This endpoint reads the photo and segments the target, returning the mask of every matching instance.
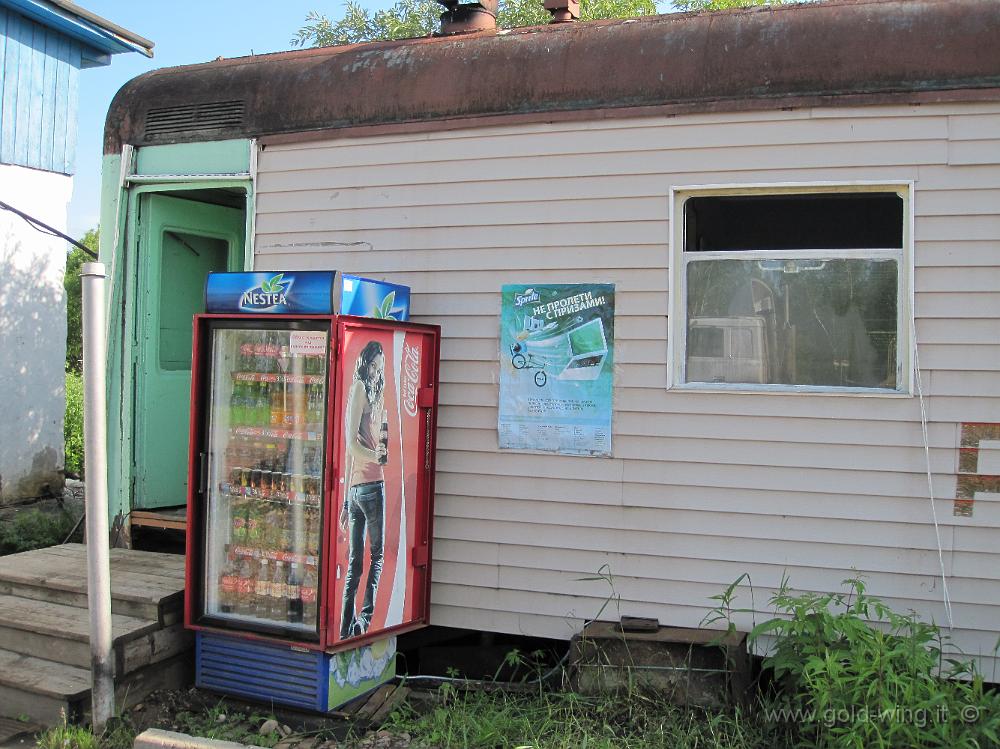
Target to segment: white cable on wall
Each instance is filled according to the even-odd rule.
[[[943,599],[949,630],[955,629],[944,561],[939,522],[936,511],[929,443],[927,413],[923,390],[918,348],[916,338],[916,325],[914,320],[911,326],[911,343],[914,354],[914,361],[917,391],[919,402],[928,491],[936,538],[942,584]]]

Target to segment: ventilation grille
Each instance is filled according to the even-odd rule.
[[[300,652],[285,646],[267,644],[256,641],[199,632],[196,639],[196,683],[198,687],[257,700],[322,711],[326,711],[328,670],[323,653],[316,652]]]
[[[235,100],[148,109],[145,124],[145,137],[149,138],[166,135],[188,132],[241,127],[244,123],[244,101]]]

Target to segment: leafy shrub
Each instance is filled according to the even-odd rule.
[[[862,579],[846,579],[847,592],[824,594],[790,593],[785,580],[771,601],[778,616],[757,626],[751,633],[751,640],[773,635],[777,642],[763,666],[772,672],[778,689],[774,715],[794,724],[799,747],[850,748],[857,747],[978,749],[1000,746],[1000,695],[989,691],[971,663],[942,659],[943,637],[936,626],[919,621],[915,614],[901,615],[867,593]]]
[[[19,511],[9,522],[0,523],[0,555],[11,554],[50,546],[63,543],[77,521],[70,513],[63,511],[49,513],[36,509]]]
[[[69,474],[82,475],[84,464],[83,405],[83,383],[81,374],[67,369],[65,377],[66,408],[65,412],[64,429],[65,472]]]

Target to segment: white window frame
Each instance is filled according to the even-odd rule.
[[[704,392],[729,392],[846,395],[889,397],[910,397],[913,393],[913,308],[914,269],[913,252],[914,221],[913,204],[914,182],[910,180],[880,181],[729,184],[714,184],[671,187],[669,199],[670,245],[669,264],[668,356],[667,389]],[[897,366],[896,389],[880,388],[779,384],[685,382],[687,332],[687,264],[691,262],[734,259],[751,260],[789,258],[810,259],[896,259],[898,264],[897,303]],[[691,198],[741,195],[756,196],[792,194],[875,193],[895,192],[903,201],[902,249],[890,248],[831,250],[746,250],[685,253],[684,203]]]

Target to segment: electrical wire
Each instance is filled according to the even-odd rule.
[[[943,601],[950,631],[954,629],[954,623],[950,596],[948,588],[939,523],[936,511],[933,483],[928,431],[928,420],[923,390],[918,348],[916,337],[916,327],[915,322],[911,327],[911,341],[914,358],[917,390],[919,402],[928,491],[936,538],[942,584]]]
[[[98,260],[98,255],[80,242],[74,239],[25,212],[21,211],[0,200],[0,209],[11,212],[22,219],[35,230],[47,235],[63,239],[84,252],[94,260]]]

